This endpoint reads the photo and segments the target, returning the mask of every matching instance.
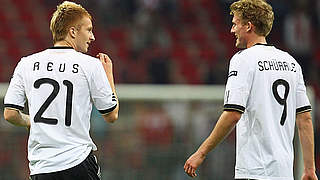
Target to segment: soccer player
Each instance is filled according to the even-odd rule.
[[[58,6],[51,19],[50,27],[53,37],[54,46],[38,53],[22,58],[16,67],[4,100],[5,107],[4,112],[4,119],[15,125],[30,128],[28,143],[28,156],[31,180],[95,180],[100,179],[100,169],[92,152],[98,149],[92,140],[89,133],[90,127],[90,116],[93,104],[98,109],[105,121],[112,123],[118,119],[119,104],[117,99],[113,77],[112,62],[106,54],[100,53],[96,56],[100,59],[85,55],[91,42],[95,40],[93,33],[92,19],[90,14],[81,5],[66,1]],[[30,116],[22,113],[27,99]]]
[[[304,166],[302,180],[316,180],[314,157],[314,140],[312,120],[310,115],[311,107],[307,97],[301,67],[294,58],[287,53],[271,45],[267,44],[266,37],[271,30],[274,18],[274,14],[271,6],[265,0],[239,0],[230,5],[231,10],[230,14],[233,15],[231,33],[234,33],[236,37],[236,47],[244,49],[233,56],[230,62],[228,79],[227,81],[224,100],[224,110],[210,135],[201,145],[195,153],[191,155],[184,165],[184,169],[187,174],[192,177],[197,176],[196,170],[206,157],[206,155],[218,145],[236,125],[236,154],[235,179],[293,180],[293,167],[294,155],[293,142],[295,123],[297,124],[302,147]]]

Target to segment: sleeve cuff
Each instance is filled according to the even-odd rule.
[[[4,104],[4,107],[7,108],[16,109],[22,111],[23,111],[24,107],[22,106],[11,104]]]
[[[245,107],[239,105],[231,104],[225,104],[224,107],[224,111],[237,111],[241,113],[244,113],[245,109]]]
[[[296,114],[298,114],[311,111],[312,109],[310,105],[308,106],[304,106],[296,109]]]
[[[114,105],[114,106],[108,109],[102,110],[97,110],[102,114],[107,114],[113,111],[117,106],[117,104]]]

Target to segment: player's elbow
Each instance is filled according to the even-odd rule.
[[[105,119],[106,121],[110,123],[114,123],[118,118],[118,113],[115,113],[113,114],[109,116],[107,116],[109,117]]]
[[[106,114],[102,114],[103,119],[107,122],[110,123],[114,123],[118,118],[119,107],[119,103],[115,106],[114,106],[110,112]]]
[[[237,112],[234,112],[233,117],[234,124],[237,124],[238,122],[241,118],[241,113]]]
[[[235,125],[235,123],[236,125],[241,118],[241,114],[242,115],[240,112],[236,111],[224,111],[224,116],[228,117],[226,118],[229,119],[231,123]]]
[[[305,112],[303,113],[297,114],[296,121],[297,126],[299,130],[301,130],[309,126],[312,126],[312,120],[311,113],[309,112]]]
[[[118,108],[117,108],[111,112],[107,114],[103,115],[104,120],[109,123],[115,123],[113,122],[117,121],[118,117]]]
[[[4,119],[9,122],[10,122],[14,121],[17,117],[19,113],[18,112],[17,110],[7,109],[5,109],[4,112]]]

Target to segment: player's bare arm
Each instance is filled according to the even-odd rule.
[[[240,119],[241,118],[241,114],[239,112],[235,111],[224,111],[221,115],[215,127],[209,136],[201,145],[197,151],[192,155],[189,158],[186,162],[184,166],[184,169],[187,174],[191,177],[195,177],[197,176],[196,172],[195,172],[198,167],[203,161],[208,153],[218,145],[232,130]]]
[[[114,94],[114,98],[117,100],[117,107],[111,112],[107,114],[102,115],[103,117],[107,122],[112,123],[114,122],[118,119],[119,103],[116,93],[114,82],[113,73],[113,67],[112,62],[108,55],[107,55],[103,53],[99,53],[97,56],[100,60],[106,73],[110,86]]]
[[[12,124],[18,126],[29,128],[30,126],[30,119],[29,115],[27,115],[23,113],[16,109],[6,108],[4,110],[4,119],[11,123]]]
[[[299,132],[300,142],[301,140],[302,149],[304,164],[304,173],[302,177],[302,180],[316,180],[318,179],[315,173],[314,154],[314,134],[312,122],[311,113],[309,112],[305,112],[303,113],[297,114],[296,121]]]

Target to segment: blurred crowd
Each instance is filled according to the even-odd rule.
[[[229,13],[229,6],[234,0],[97,0],[93,1],[78,0],[94,17],[94,33],[97,40],[91,45],[89,54],[95,55],[99,52],[106,52],[112,59],[114,64],[115,78],[116,83],[159,84],[225,84],[229,60],[237,50],[234,46],[235,37],[230,33],[231,23],[231,17]],[[306,84],[313,87],[318,105],[320,101],[320,46],[319,42],[320,38],[320,0],[282,0],[270,1],[276,14],[273,28],[267,39],[269,43],[292,54],[303,68]],[[21,57],[52,46],[52,40],[49,28],[49,22],[56,5],[63,0],[1,0],[0,13],[0,82],[8,82],[15,66]],[[315,106],[313,112],[315,116],[317,164],[317,169],[320,169],[320,137],[320,106]],[[146,131],[146,141],[152,137],[142,125],[142,131]],[[0,156],[0,162],[5,161],[6,156]],[[170,141],[170,139],[161,139],[158,141]],[[168,133],[173,130],[167,127]],[[131,152],[137,155],[142,152]],[[138,163],[131,166],[139,166]]]
[[[141,83],[164,84],[225,84],[229,58],[237,51],[234,46],[235,37],[230,33],[231,23],[231,17],[229,13],[229,5],[234,1],[230,0],[125,0],[121,1],[115,0],[98,0],[94,1],[76,0],[93,14],[96,40],[92,45],[89,54],[94,55],[98,52],[107,52],[113,60],[116,74],[115,78],[117,83]],[[1,58],[0,81],[5,82],[9,81],[14,67],[21,57],[52,46],[49,28],[49,21],[56,5],[63,0],[3,0],[0,10],[0,48]],[[320,2],[316,0],[282,0],[270,2],[275,10],[275,20],[273,29],[268,38],[268,42],[290,52],[301,63],[308,84],[317,84],[317,77],[319,77],[320,53],[319,37],[318,32],[320,28]]]

